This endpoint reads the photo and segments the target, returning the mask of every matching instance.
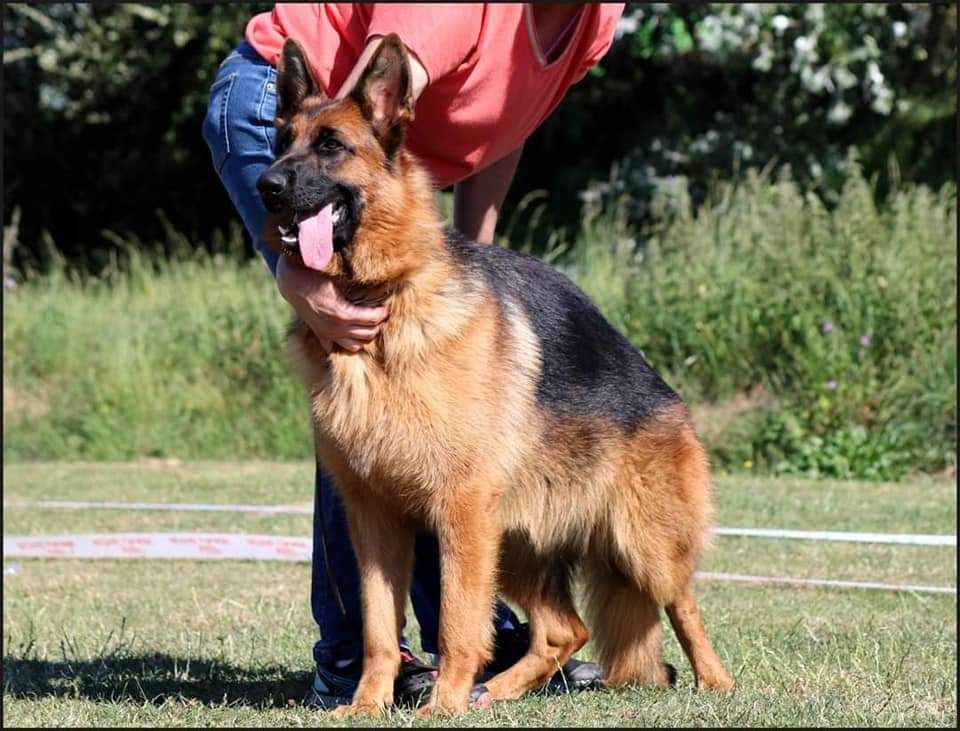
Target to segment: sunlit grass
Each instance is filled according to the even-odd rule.
[[[311,647],[317,636],[309,612],[309,567],[305,564],[234,561],[102,561],[6,559],[4,579],[4,723],[8,726],[337,726],[331,716],[301,706],[311,680]],[[452,726],[956,726],[956,597],[850,590],[763,587],[701,582],[697,589],[711,639],[739,685],[733,696],[694,692],[690,669],[667,627],[665,655],[680,671],[678,688],[668,691],[633,689],[550,698],[531,697],[444,722]],[[10,505],[25,499],[89,499],[300,504],[312,495],[312,466],[308,463],[160,463],[122,464],[24,463],[4,466],[6,535],[90,531],[195,530],[309,535],[311,517],[111,511],[33,510]],[[955,528],[957,499],[953,482],[924,480],[897,484],[727,477],[717,480],[717,522],[727,525],[948,533]],[[956,584],[956,549],[838,544],[717,537],[703,568],[748,573]],[[424,725],[408,712],[394,712],[378,723],[393,726]],[[417,624],[411,615],[406,629],[416,646]],[[592,657],[591,644],[580,656]]]

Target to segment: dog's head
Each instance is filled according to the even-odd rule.
[[[277,159],[258,179],[257,187],[270,216],[266,233],[268,240],[287,254],[299,254],[307,267],[332,273],[343,273],[344,260],[360,254],[354,245],[368,228],[385,230],[403,214],[404,200],[403,171],[397,169],[406,127],[413,117],[413,97],[408,53],[397,35],[386,36],[352,90],[343,99],[328,99],[312,75],[304,53],[296,40],[286,40],[277,69]]]

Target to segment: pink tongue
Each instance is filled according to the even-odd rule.
[[[333,234],[332,211],[333,204],[331,203],[315,214],[299,222],[299,248],[304,264],[308,267],[315,270],[323,270],[328,264],[332,256],[333,250],[332,238]]]

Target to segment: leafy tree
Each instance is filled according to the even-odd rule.
[[[104,262],[111,243],[103,237],[104,229],[150,241],[164,238],[165,218],[200,242],[230,219],[233,210],[214,173],[200,131],[208,90],[220,62],[241,39],[245,23],[263,4],[217,4],[62,3],[40,6],[4,5],[4,138],[5,166],[4,213],[6,222],[15,206],[23,210],[18,255],[32,260],[42,255],[35,243],[46,229],[64,255],[96,269]]]
[[[879,175],[882,194],[893,158],[897,176],[937,186],[955,175],[956,9],[953,4],[628,4],[611,51],[528,143],[504,215],[509,220],[520,199],[535,188],[549,191],[545,229],[577,221],[580,197],[631,196],[634,222],[646,221],[655,190],[662,201],[687,190],[698,201],[714,178],[729,178],[748,167],[789,166],[800,185],[818,192],[829,204],[845,179],[848,148],[855,149],[867,175]],[[220,62],[241,39],[246,21],[269,4],[17,3],[4,5],[4,225],[21,211],[15,262],[43,263],[42,231],[48,231],[58,250],[74,263],[97,270],[117,244],[105,231],[142,241],[166,240],[171,226],[199,245],[236,218],[211,165],[200,128],[210,84]]]

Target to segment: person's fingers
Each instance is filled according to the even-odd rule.
[[[298,313],[317,334],[329,337],[348,334],[351,329],[364,329],[377,328],[386,318],[388,310],[382,307],[377,308],[355,307],[347,315],[341,307],[337,306],[332,312],[315,309],[310,303],[304,300],[295,300],[292,304]]]
[[[375,326],[356,326],[341,322],[329,317],[320,316],[308,309],[301,317],[317,338],[322,341],[335,341],[342,338],[364,343],[373,340],[379,332],[379,328]]]
[[[354,339],[348,338],[338,338],[335,342],[349,352],[354,353],[358,352],[364,347],[364,343]]]
[[[295,308],[299,316],[313,333],[322,347],[328,355],[333,350],[333,339],[330,330],[330,326],[329,322],[317,316],[315,312],[307,306],[300,308]]]
[[[368,342],[374,339],[379,331],[378,328],[350,327],[345,333],[345,337],[356,340]]]
[[[319,288],[307,294],[297,286],[291,286],[291,281],[285,280],[281,293],[329,353],[335,341],[350,352],[355,352],[376,336],[379,327],[389,314],[388,308],[382,306],[374,307],[352,305],[332,282],[320,282]],[[317,280],[312,272],[310,285],[314,285]]]
[[[387,317],[389,313],[389,309],[383,306],[373,307],[360,306],[354,305],[345,300],[343,304],[337,308],[336,317],[346,323],[356,326],[374,327],[382,323]]]
[[[389,314],[389,309],[381,305],[373,306],[353,304],[334,282],[324,275],[314,272],[307,272],[303,282],[284,282],[284,289],[291,289],[283,294],[299,312],[304,303],[308,303],[319,318],[326,318],[343,326],[373,327],[383,322]],[[379,286],[371,290],[379,296],[383,287]]]

